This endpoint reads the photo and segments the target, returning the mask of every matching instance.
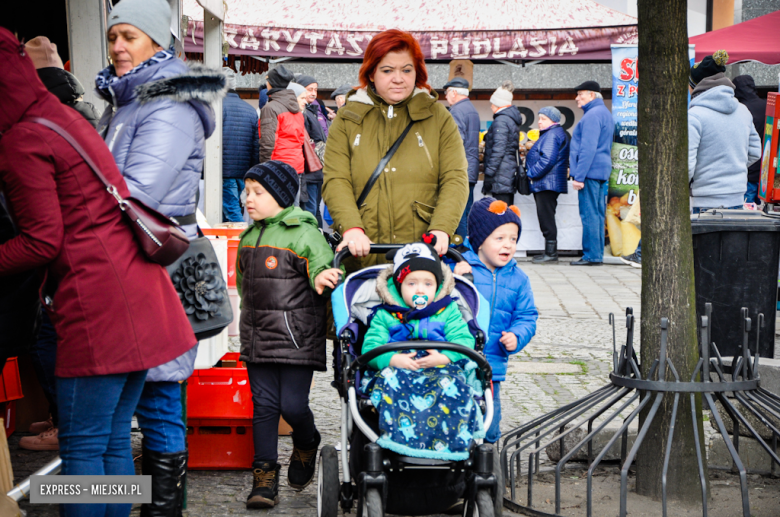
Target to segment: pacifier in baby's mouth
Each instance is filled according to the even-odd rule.
[[[424,295],[413,295],[412,302],[414,308],[418,309],[422,309],[428,305],[428,296]]]

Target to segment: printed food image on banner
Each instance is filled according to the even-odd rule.
[[[631,222],[627,221],[631,207],[639,201],[638,153],[637,144],[637,111],[638,89],[637,62],[638,49],[636,45],[612,45],[612,112],[614,124],[614,130],[612,150],[612,172],[609,179],[606,218],[607,231],[612,256],[628,256],[635,252],[641,236],[640,231],[636,224],[641,220],[636,208],[631,215]]]
[[[778,160],[780,136],[780,93],[769,92],[767,99],[767,107],[765,113],[765,132],[761,162],[761,173],[758,193],[760,198],[768,203],[777,203],[780,199],[780,174],[778,174]]]

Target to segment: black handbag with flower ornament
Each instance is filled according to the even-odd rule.
[[[211,243],[198,228],[198,238],[191,241],[188,250],[176,261],[166,268],[169,274],[198,340],[208,339],[218,334],[233,321],[233,312],[226,285],[218,259]]]

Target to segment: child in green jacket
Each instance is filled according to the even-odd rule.
[[[376,441],[381,447],[403,454],[417,457],[459,461],[466,459],[473,440],[485,437],[482,416],[473,398],[480,393],[469,373],[476,365],[457,352],[415,348],[412,343],[408,351],[381,355],[369,362],[369,366],[378,372],[366,372],[361,381],[361,391],[369,396],[379,415],[380,438]],[[393,264],[377,276],[377,291],[384,303],[377,309],[364,339],[362,354],[387,343],[415,340],[445,341],[474,348],[475,341],[452,295],[455,283],[452,273],[441,261],[431,245],[424,243],[414,243],[402,247],[395,256]]]
[[[298,175],[292,167],[280,161],[269,161],[253,167],[245,174],[247,212],[255,222],[241,236],[237,260],[237,286],[242,302],[240,322],[241,360],[246,362],[254,405],[253,432],[255,449],[253,487],[247,501],[247,508],[271,508],[278,502],[279,469],[277,445],[278,424],[280,415],[293,427],[293,451],[288,470],[288,482],[293,488],[302,489],[312,482],[320,439],[308,401],[314,370],[326,371],[326,299],[323,295],[325,289],[336,287],[341,271],[330,267],[334,255],[318,228],[316,219],[309,213],[293,206],[298,187]]]
[[[451,297],[455,282],[449,268],[443,267],[440,259],[432,247],[424,243],[411,243],[402,248],[394,255],[394,263],[377,276],[377,292],[384,303],[376,312],[364,339],[362,354],[388,342],[419,340],[448,341],[474,348],[475,341],[455,302]],[[419,357],[417,352],[405,354],[383,354],[370,362],[369,366],[377,370],[390,366],[414,370],[449,364],[465,357],[455,352],[428,350],[426,355]]]

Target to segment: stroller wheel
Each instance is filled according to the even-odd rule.
[[[482,489],[477,492],[476,499],[476,510],[474,513],[474,517],[495,517],[494,512],[494,503],[489,489]]]
[[[365,499],[362,502],[362,517],[384,517],[384,513],[381,494],[378,489],[373,488],[367,490]]]
[[[498,442],[493,445],[494,449],[493,454],[493,473],[497,481],[496,498],[494,502],[494,508],[493,517],[502,517],[503,513],[503,503],[505,488],[506,488],[498,447]]]
[[[317,499],[318,517],[337,517],[338,513],[339,499],[339,466],[338,455],[334,447],[330,446],[326,446],[321,449],[320,456],[317,483]]]

